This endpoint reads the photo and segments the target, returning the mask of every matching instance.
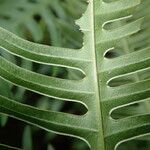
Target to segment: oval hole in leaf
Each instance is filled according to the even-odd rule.
[[[108,86],[112,87],[116,87],[125,85],[134,83],[149,79],[150,77],[150,68],[148,68],[143,70],[142,70],[130,73],[131,74],[126,74],[115,77],[109,80],[107,84],[108,84]]]
[[[13,99],[19,102],[24,103],[31,106],[39,108],[43,110],[46,110],[60,112],[71,114],[78,115],[80,115],[78,116],[86,114],[88,110],[86,106],[81,103],[68,101],[64,101],[54,98],[50,98],[25,89],[25,88],[20,87],[16,86],[12,86],[12,93]]]
[[[48,110],[53,111],[67,113],[69,114],[80,115],[78,116],[86,114],[88,110],[87,109],[83,104],[75,102],[67,101],[62,101],[57,99],[51,98],[50,98],[43,96],[40,97],[40,95],[34,94],[34,96],[32,92],[30,92],[30,96],[36,98],[32,98],[30,99],[35,99],[34,102],[34,106],[35,106],[39,108],[44,110]],[[33,105],[33,102],[28,101],[29,106],[30,105]],[[36,97],[37,95],[37,99]],[[39,95],[39,99],[38,97]]]
[[[112,30],[122,27],[124,24],[125,26],[128,21],[129,23],[129,21],[131,17],[132,16],[125,16],[127,17],[123,17],[116,20],[112,20],[104,23],[103,25],[103,29],[107,30],[110,31],[108,30]]]
[[[108,59],[112,59],[118,57],[122,55],[122,51],[120,50],[117,49],[119,48],[113,48],[106,50],[106,52],[104,53],[104,57]]]
[[[146,134],[148,135],[141,135],[140,137],[130,140],[127,141],[120,144],[119,145],[117,148],[117,150],[125,150],[129,149],[136,150],[149,150],[150,146],[150,134]]]
[[[63,79],[74,80],[81,80],[86,77],[85,76],[84,72],[83,72],[80,70],[75,68],[74,70],[74,68],[64,67],[53,65],[40,64],[40,63],[33,62],[29,60],[24,59],[17,56],[15,56],[11,54],[6,51],[4,51],[0,49],[0,57],[1,55],[6,59],[11,62],[22,68],[41,74],[51,77],[59,78]],[[1,52],[2,52],[4,53],[1,54]]]
[[[53,146],[55,149],[56,150],[90,150],[90,149],[87,144],[83,141],[76,138],[69,137],[65,136],[57,135],[53,141],[51,142]]]
[[[86,143],[86,142],[76,138],[65,136],[56,134],[52,132],[48,132],[35,126],[32,126],[19,120],[10,117],[8,123],[5,127],[1,128],[0,129],[0,143],[2,143],[11,146],[20,148],[23,147],[24,144],[28,144],[26,142],[32,142],[33,149],[36,150],[49,150],[48,147],[54,148],[54,150],[90,150],[90,149]],[[30,129],[30,133],[23,133],[28,126]],[[29,140],[30,137],[30,141]]]
[[[111,117],[114,119],[120,119],[124,118],[138,115],[149,114],[150,112],[150,99],[145,99],[147,100],[144,100],[140,102],[139,102],[132,104],[134,103],[124,106],[122,106],[113,110],[111,113]]]

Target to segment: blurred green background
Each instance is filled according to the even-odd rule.
[[[87,5],[86,0],[0,0],[0,26],[16,34],[25,39],[38,43],[54,46],[69,48],[73,48],[77,49],[82,47],[83,39],[83,35],[80,31],[78,26],[76,26],[74,21],[82,16],[82,13],[85,12]],[[27,124],[22,122],[15,119],[10,118],[4,115],[0,115],[0,143],[22,148],[25,150],[89,150],[89,149],[86,143],[80,140],[74,138],[63,136],[57,135],[53,133],[49,133],[34,126],[27,125]],[[0,94],[4,95],[17,101],[33,106],[43,109],[48,110],[59,111],[78,115],[82,115],[86,113],[87,110],[81,105],[75,103],[69,102],[55,101],[54,99],[46,97],[13,85],[1,79],[0,80]],[[56,67],[45,65],[40,65],[17,57],[5,52],[0,49],[0,55],[1,55],[10,61],[26,69],[50,76],[61,78],[65,78],[73,80],[83,79],[84,75],[78,72],[73,70],[60,67]],[[118,149],[121,150],[150,150],[150,140],[149,136],[130,141],[121,145]],[[127,116],[132,114],[136,114],[137,108],[135,105],[127,109],[120,112],[119,113],[119,109],[114,115],[118,117],[123,116]],[[128,45],[133,49],[137,49],[148,45],[148,41],[143,39],[143,45],[138,42],[139,38]],[[143,0],[143,4],[138,9],[138,14],[134,17],[144,16],[149,12],[149,8],[145,9],[144,14],[140,12],[146,4]],[[149,21],[147,26],[143,24],[143,32],[139,33],[140,36],[146,30],[149,25]],[[112,53],[109,57],[116,55]],[[130,38],[125,40],[130,41]],[[146,24],[149,17],[147,17]],[[140,109],[141,107],[144,105],[140,105]],[[131,111],[131,109],[135,111]]]

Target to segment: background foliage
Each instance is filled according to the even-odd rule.
[[[86,0],[15,0],[0,0],[0,26],[1,26],[18,35],[28,40],[49,45],[73,48],[80,48],[82,45],[82,33],[79,31],[79,27],[75,25],[74,20],[80,18],[82,14],[85,10],[87,5]],[[26,125],[26,124],[3,115],[0,116],[0,143],[21,147],[27,150],[68,150],[87,150],[88,148],[86,144],[78,140],[49,133],[35,127]],[[15,86],[0,79],[0,94],[4,95],[26,104],[31,105],[48,110],[48,109],[76,114],[83,114],[87,111],[82,106],[72,103],[67,103],[50,100],[48,98]],[[138,33],[132,36],[122,40],[117,46],[124,49],[124,53],[129,53],[129,49],[133,51],[149,46],[149,27],[150,23],[149,8],[150,2],[147,0],[143,0],[141,5],[137,8],[138,14],[134,15],[134,19],[145,16],[142,26],[142,30]],[[0,51],[1,55],[12,62],[20,66],[29,70],[33,70],[36,72],[61,78],[67,78],[75,80],[84,77],[80,73],[73,70],[68,70],[64,68],[42,65],[30,62]],[[113,116],[117,117],[128,116],[135,114],[149,112],[150,104],[149,102],[145,103],[142,103],[128,107],[120,111],[115,112]],[[119,150],[133,149],[134,150],[150,150],[150,145],[149,136],[148,136],[123,144],[119,148]],[[108,25],[108,28],[115,28],[125,23],[121,20],[120,23]],[[134,82],[135,76],[131,79],[118,81],[117,85],[126,82]],[[146,72],[142,75],[137,75],[138,78],[149,78],[150,76],[149,72]],[[108,57],[116,57],[123,54],[117,54],[112,51],[112,53],[108,54]]]

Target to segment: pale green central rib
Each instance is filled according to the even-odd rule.
[[[98,136],[97,134],[97,139],[95,140],[95,144],[93,148],[93,150],[105,150],[104,137],[103,125],[102,122],[103,122],[102,115],[101,103],[100,94],[98,76],[98,67],[97,60],[98,62],[97,58],[96,47],[96,43],[95,26],[95,5],[97,5],[98,0],[91,0],[91,6],[92,4],[91,10],[91,14],[93,14],[91,19],[92,33],[91,32],[92,36],[92,45],[93,49],[92,47],[93,54],[94,60],[93,58],[94,62],[93,60],[94,65],[93,69],[94,73],[95,91],[96,95],[95,100],[96,114],[95,118],[97,123],[97,127],[98,133],[97,131]],[[97,148],[96,146],[97,144]]]

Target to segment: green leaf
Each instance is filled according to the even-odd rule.
[[[56,150],[50,145],[49,145],[47,150]]]
[[[45,110],[17,102],[3,95],[0,96],[0,112],[19,119],[49,131],[78,138],[84,140],[92,150],[111,150],[117,148],[117,146],[123,142],[144,134],[150,133],[150,114],[145,114],[135,115],[118,119],[112,118],[111,114],[115,110],[137,102],[146,101],[150,99],[150,78],[145,78],[141,80],[136,80],[132,83],[128,83],[116,86],[113,86],[109,83],[114,82],[123,77],[128,79],[130,75],[135,77],[139,72],[148,71],[150,67],[150,46],[140,47],[138,50],[135,48],[127,53],[124,52],[124,39],[133,38],[142,29],[141,25],[144,19],[139,18],[133,19],[132,14],[136,13],[136,9],[140,2],[139,0],[122,0],[105,2],[101,0],[89,0],[88,7],[82,18],[77,21],[77,23],[84,34],[84,43],[82,48],[78,50],[58,47],[52,47],[34,43],[24,40],[0,27],[0,45],[3,50],[17,56],[37,63],[58,66],[62,66],[68,68],[72,68],[81,72],[85,75],[84,79],[75,80],[61,79],[55,77],[51,77],[30,71],[20,67],[7,60],[3,57],[0,57],[0,75],[3,79],[16,85],[43,95],[56,98],[56,100],[71,101],[82,104],[89,110],[85,115],[79,116],[50,110],[50,111]],[[109,30],[105,28],[106,25],[115,21],[121,21],[124,20],[123,24],[112,27]],[[107,53],[111,53],[112,48],[117,54],[119,50],[118,57],[107,58]],[[130,16],[130,20],[126,20],[128,16]]]
[[[6,125],[8,118],[8,116],[3,114],[0,114],[0,126],[2,126],[2,127]]]
[[[32,137],[31,130],[29,126],[26,126],[23,133],[23,142],[22,140],[23,145],[23,149],[26,150],[32,150]]]

